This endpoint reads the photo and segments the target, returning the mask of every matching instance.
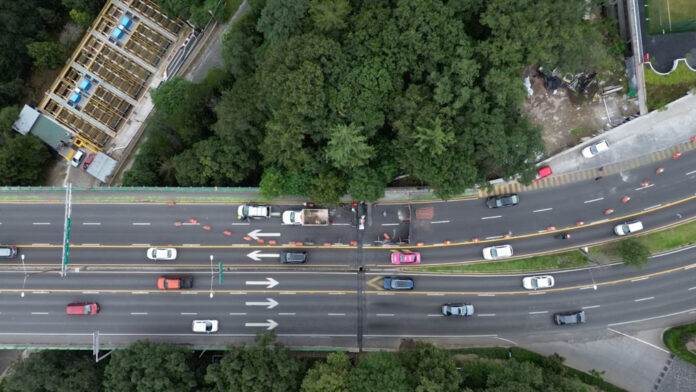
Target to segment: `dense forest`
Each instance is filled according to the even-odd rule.
[[[342,352],[331,353],[323,359],[317,355],[298,355],[275,343],[270,335],[258,336],[255,344],[244,347],[230,346],[226,352],[198,353],[169,345],[140,341],[123,350],[119,350],[97,364],[87,351],[45,351],[34,354],[12,366],[0,385],[0,392],[99,392],[296,392],[509,392],[564,392],[621,391],[598,378],[564,366],[562,357],[555,355],[545,357],[520,349],[483,349],[476,355],[456,350],[446,351],[424,343],[412,343],[395,353],[379,352],[362,355],[358,358]]]
[[[493,177],[513,177],[520,173],[527,182],[534,175],[533,158],[544,150],[539,128],[519,114],[526,94],[522,82],[523,68],[531,64],[571,71],[607,69],[612,60],[601,28],[607,24],[590,20],[586,15],[597,15],[601,1],[509,0],[434,1],[404,0],[381,1],[339,0],[249,0],[251,9],[223,38],[223,55],[227,66],[199,86],[177,78],[161,86],[152,94],[157,112],[149,121],[148,139],[139,152],[134,167],[124,176],[124,185],[190,186],[260,185],[262,196],[303,195],[324,203],[333,203],[348,192],[354,199],[377,200],[396,176],[406,176],[408,183],[428,185],[440,196],[446,198]]]

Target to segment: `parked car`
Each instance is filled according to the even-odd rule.
[[[582,310],[578,311],[574,311],[559,313],[554,314],[554,322],[559,325],[581,324],[586,322],[586,318],[585,311]]]
[[[414,283],[411,278],[397,277],[385,277],[383,280],[383,286],[384,290],[412,290],[414,287]]]
[[[637,232],[643,230],[642,222],[637,220],[632,220],[634,221],[629,221],[615,226],[614,229],[615,234],[621,236]]]
[[[3,246],[5,247],[0,247],[0,258],[15,258],[17,255],[17,248],[14,246]]]
[[[95,155],[93,154],[89,154],[85,159],[83,166],[83,170],[87,170],[93,161],[95,157]]]
[[[606,140],[601,140],[584,148],[582,151],[582,155],[586,158],[591,158],[609,149],[609,146]]]
[[[495,246],[484,248],[482,252],[484,259],[489,260],[493,260],[503,258],[511,257],[513,254],[513,248],[509,245],[498,245],[500,246]]]
[[[69,303],[66,308],[66,313],[69,315],[86,315],[91,316],[95,315],[99,312],[100,308],[98,303]]]
[[[254,205],[247,204],[238,206],[238,219],[246,219],[253,218],[251,219],[270,218],[271,216],[271,207],[266,205]]]
[[[471,304],[458,303],[456,304],[444,304],[442,307],[442,314],[445,316],[463,317],[470,316],[474,315],[474,306]]]
[[[403,252],[394,252],[391,256],[391,260],[392,264],[419,264],[421,261],[421,256],[419,252],[409,252],[411,253]]]
[[[550,166],[544,166],[538,169],[536,177],[532,182],[536,182],[542,179],[551,175],[552,173]]]
[[[84,156],[84,152],[81,150],[77,150],[73,155],[71,161],[71,166],[76,167],[80,164],[81,161]]]
[[[166,260],[175,260],[177,256],[177,250],[174,248],[149,248],[146,253],[148,258],[155,261]]]
[[[157,288],[161,290],[170,290],[189,289],[193,287],[193,277],[166,277],[162,276],[157,279]]]
[[[213,333],[218,331],[218,320],[194,320],[192,323],[192,328],[193,332],[198,333]]]
[[[518,205],[519,201],[519,196],[516,194],[511,194],[507,195],[493,196],[487,198],[486,204],[488,208],[499,208]]]
[[[555,281],[553,277],[549,275],[542,276],[537,276],[525,277],[522,282],[524,288],[532,290],[541,289],[551,288],[555,285]]]
[[[280,261],[284,264],[296,264],[305,263],[307,260],[307,252],[301,251],[303,252],[293,251],[281,251],[281,257]]]

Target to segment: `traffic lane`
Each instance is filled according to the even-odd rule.
[[[4,332],[45,332],[84,333],[91,332],[96,328],[104,332],[135,333],[143,332],[154,333],[180,333],[191,332],[191,322],[196,319],[219,319],[221,333],[239,333],[264,330],[270,326],[253,325],[259,323],[277,323],[276,331],[287,333],[345,334],[354,333],[356,326],[356,296],[346,296],[323,298],[312,297],[313,305],[307,306],[308,297],[297,295],[282,296],[277,300],[279,304],[272,309],[256,305],[257,302],[265,302],[265,295],[217,295],[213,298],[201,295],[184,295],[171,302],[164,302],[152,295],[122,295],[118,296],[74,295],[45,295],[33,294],[16,301],[0,304],[0,326]],[[67,316],[64,307],[71,302],[99,302],[100,312],[94,316]]]
[[[167,292],[209,292],[212,280],[213,290],[249,292],[268,290],[273,292],[286,291],[319,292],[354,293],[357,288],[357,274],[349,272],[309,272],[279,271],[257,272],[227,271],[223,272],[223,284],[219,283],[219,275],[216,270],[211,278],[210,272],[175,271],[159,272],[124,272],[97,272],[85,271],[77,273],[69,273],[63,278],[58,270],[40,273],[28,273],[25,283],[23,271],[10,271],[0,274],[0,290],[20,290],[24,287],[24,291],[70,290],[75,292],[88,291],[106,294],[113,292],[141,291],[164,292],[163,290],[158,290],[156,285],[159,277],[189,277],[193,279],[193,288],[189,290],[171,290]]]

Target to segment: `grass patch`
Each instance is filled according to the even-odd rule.
[[[649,65],[644,66],[645,79],[647,95],[647,103],[649,110],[655,110],[687,94],[692,88],[696,86],[696,72],[691,71],[683,62],[680,62],[677,68],[669,74],[665,76],[659,74],[653,71]]]
[[[686,325],[672,328],[671,328],[664,333],[663,340],[666,346],[675,354],[684,360],[696,366],[696,355],[687,349],[686,345],[689,339],[696,339],[696,323]]]
[[[645,0],[645,12],[648,34],[655,35],[691,31],[696,30],[696,4],[691,0]]]
[[[585,255],[578,251],[572,251],[558,254],[539,256],[529,258],[497,262],[478,263],[476,264],[451,266],[440,266],[411,269],[411,271],[426,272],[473,272],[490,273],[540,271],[545,271],[559,269],[577,268],[588,264],[588,260]]]
[[[580,138],[591,135],[594,131],[594,129],[590,127],[583,127],[575,129],[574,129],[570,131],[570,134],[575,137]]]
[[[669,229],[634,238],[648,247],[651,253],[657,253],[696,243],[696,221]],[[620,261],[620,257],[616,251],[617,242],[595,247],[590,249],[590,254],[604,259],[604,261]]]

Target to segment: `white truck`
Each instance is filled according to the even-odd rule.
[[[328,225],[329,217],[329,213],[328,209],[304,209],[300,210],[294,210],[284,211],[282,215],[282,223],[288,225],[317,226],[324,226]]]

